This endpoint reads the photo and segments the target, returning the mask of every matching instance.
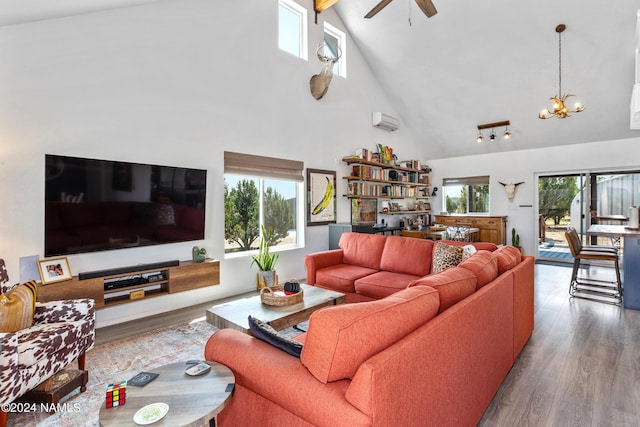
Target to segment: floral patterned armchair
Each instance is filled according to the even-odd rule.
[[[0,333],[0,408],[18,398],[77,359],[79,369],[84,370],[86,351],[93,346],[95,338],[95,301],[88,298],[80,300],[66,300],[43,303],[36,302],[34,322],[31,327],[10,333]],[[0,410],[0,427],[5,427],[7,420],[7,413]],[[11,288],[5,289],[0,280],[0,292],[4,292]]]

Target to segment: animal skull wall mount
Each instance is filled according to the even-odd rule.
[[[319,60],[324,64],[322,69],[319,74],[313,75],[310,80],[310,88],[312,96],[317,100],[321,99],[326,94],[333,75],[333,70],[334,64],[340,59],[342,52],[338,47],[337,56],[326,56],[321,53],[326,45],[325,43],[321,43],[316,50],[316,54]]]
[[[514,196],[515,198],[515,193],[518,185],[525,183],[523,182],[513,183],[511,182],[507,184],[506,184],[502,182],[498,181],[504,187],[508,197],[509,202],[513,202]]]

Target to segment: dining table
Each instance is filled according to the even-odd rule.
[[[619,238],[623,239],[623,257],[622,261],[623,269],[623,307],[629,309],[640,310],[640,228],[633,228],[623,225],[615,225],[593,224],[588,229],[586,234],[589,236]]]

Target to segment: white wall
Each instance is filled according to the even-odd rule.
[[[442,178],[490,175],[490,214],[495,215],[508,215],[507,234],[507,243],[511,244],[511,230],[514,226],[520,235],[521,244],[528,255],[536,255],[538,238],[537,223],[537,175],[591,170],[596,171],[611,169],[640,169],[639,149],[640,138],[608,141],[547,148],[435,160],[428,161],[433,170],[431,183],[441,189]],[[513,203],[509,202],[503,187],[498,181],[505,183],[511,182],[515,183],[525,181],[517,189]],[[431,205],[435,213],[443,211],[441,193],[440,189],[437,196]]]
[[[173,0],[133,7],[0,28],[0,193],[3,202],[0,214],[0,257],[5,258],[12,281],[19,280],[19,256],[43,255],[44,227],[44,153],[208,169],[206,241],[69,256],[72,273],[172,259],[190,260],[192,245],[206,246],[209,256],[221,260],[221,285],[101,310],[98,314],[98,327],[253,289],[255,274],[248,258],[224,260],[223,187],[223,151],[237,151],[304,161],[305,167],[344,171],[338,159],[360,147],[372,148],[378,143],[391,146],[405,158],[414,158],[417,150],[404,129],[391,133],[372,128],[370,118],[371,111],[395,112],[350,38],[348,79],[334,77],[327,95],[318,102],[309,94],[309,78],[321,70],[321,63],[311,54],[308,63],[277,49],[277,2],[260,0],[231,1]],[[306,248],[283,253],[277,267],[281,278],[304,277],[303,255],[328,248],[328,226],[315,226],[306,228]],[[309,13],[310,53],[321,39],[323,18],[340,29],[345,28],[332,10],[320,14],[318,26],[313,23],[313,13]],[[349,202],[342,197],[347,184],[338,178],[338,221],[349,221]],[[312,11],[312,0],[303,0],[301,4]]]

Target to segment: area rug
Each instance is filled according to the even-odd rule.
[[[90,427],[99,426],[99,411],[104,402],[106,387],[111,382],[130,379],[140,371],[147,371],[160,366],[182,360],[202,359],[205,343],[216,329],[205,320],[156,330],[132,338],[116,341],[95,347],[88,352],[86,358],[86,366],[89,372],[89,381],[85,393],[74,392],[65,398],[58,407],[58,411],[51,415],[47,412],[8,413],[8,427]]]

